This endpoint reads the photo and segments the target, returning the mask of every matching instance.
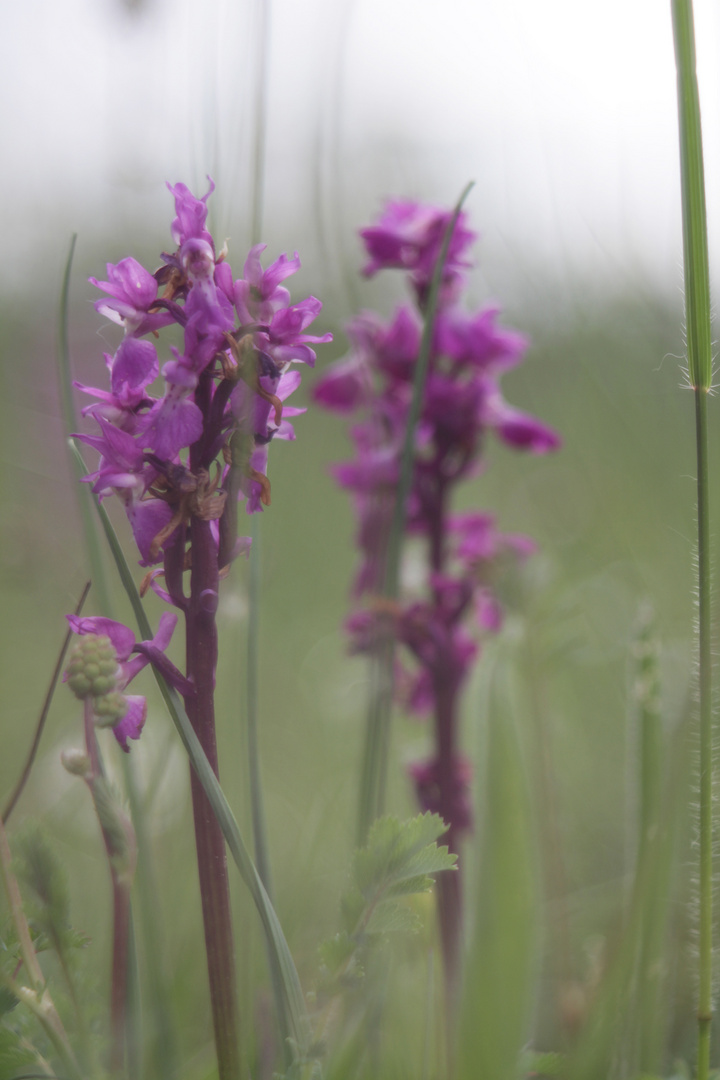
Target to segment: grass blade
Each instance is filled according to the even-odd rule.
[[[537,893],[534,841],[527,779],[514,719],[517,710],[506,682],[511,672],[505,672],[502,686],[496,683],[489,729],[484,783],[485,801],[482,853],[479,862],[481,872],[474,921],[474,937],[465,980],[458,1054],[458,1080],[474,1080],[477,1076],[494,1080],[516,1080],[521,1049],[527,1037],[533,972],[535,964]]]
[[[40,714],[26,762],[18,782],[7,803],[2,813],[2,821],[5,825],[18,801],[28,779],[34,762],[50,708],[63,666],[64,661],[72,636],[72,630],[68,630],[63,641]],[[85,585],[74,611],[75,615],[80,615],[91,586],[90,580]]]
[[[70,280],[77,235],[73,234],[63,277],[59,304],[56,355],[62,414],[67,435],[77,430],[78,420],[74,404],[68,332],[68,313]],[[85,485],[76,485],[77,500],[90,568],[90,574],[100,610],[109,614],[111,605],[101,553],[90,503],[90,493]],[[76,471],[76,479],[80,480],[87,472],[81,457],[82,473]],[[71,465],[76,470],[80,467],[75,457],[71,454]]]
[[[692,0],[673,0],[672,11],[677,73],[681,176],[686,328],[688,358],[688,372],[695,399],[697,475],[699,707],[699,887],[698,1080],[708,1080],[712,1015],[712,936],[713,914],[712,802],[713,770],[711,621],[708,436],[707,431],[707,397],[712,378],[712,354],[708,254],[702,138],[696,66]]]

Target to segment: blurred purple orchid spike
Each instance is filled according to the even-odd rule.
[[[452,212],[403,200],[391,200],[376,225],[360,230],[370,260],[362,271],[367,277],[387,267],[405,270],[416,307],[400,306],[388,323],[372,312],[361,313],[348,326],[351,354],[330,367],[313,389],[316,402],[341,415],[361,417],[350,430],[356,452],[353,460],[332,467],[335,479],[354,496],[360,561],[353,588],[354,599],[368,602],[354,611],[347,624],[354,652],[379,650],[389,622],[403,652],[395,659],[395,696],[411,711],[434,716],[434,750],[429,758],[409,767],[420,807],[440,814],[449,827],[446,839],[451,851],[459,852],[461,837],[471,828],[470,765],[459,751],[459,696],[480,647],[465,627],[473,611],[479,632],[498,632],[503,612],[492,585],[503,563],[529,555],[535,548],[528,538],[500,533],[491,514],[479,511],[458,515],[450,511],[456,485],[480,473],[487,436],[493,434],[510,447],[539,455],[558,448],[561,439],[549,426],[507,404],[499,387],[503,373],[521,362],[529,343],[523,335],[499,326],[497,306],[469,314],[460,303],[467,268],[466,251],[474,237],[461,212],[451,238],[442,275],[428,371],[418,426],[405,532],[425,541],[425,594],[396,601],[377,597],[384,589],[388,544],[430,281]],[[440,923],[449,982],[457,977],[461,918],[460,875],[446,875],[439,881]]]

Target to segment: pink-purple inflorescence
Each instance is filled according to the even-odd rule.
[[[124,329],[124,336],[114,354],[105,354],[110,388],[75,385],[95,400],[82,411],[98,425],[95,433],[75,436],[100,454],[99,467],[85,478],[100,499],[114,493],[122,502],[144,567],[149,568],[145,584],[192,621],[217,607],[216,582],[237,555],[249,551],[250,539],[237,536],[237,500],[245,500],[247,513],[259,512],[271,501],[267,471],[268,446],[273,439],[295,439],[291,418],[305,411],[285,403],[302,379],[294,364],[315,364],[315,344],[332,340],[330,334],[315,336],[306,332],[323,305],[313,296],[293,305],[283,282],[300,268],[299,256],[282,255],[265,270],[260,261],[265,245],[255,245],[248,254],[241,277],[235,280],[224,250],[218,251],[206,225],[208,192],[198,200],[182,182],[169,188],[176,204],[171,231],[176,250],[162,254],[162,267],[151,274],[131,256],[107,267],[107,281],[89,280],[107,295],[95,303],[96,310]],[[182,328],[183,348],[170,345],[162,371],[165,386],[160,397],[149,392],[161,370],[155,339],[171,324]],[[195,582],[188,596],[183,583],[184,572],[192,568],[192,533],[196,533]],[[200,558],[208,578],[204,588],[198,587]],[[120,724],[115,730],[125,749],[127,736]],[[206,523],[193,531],[193,520]],[[162,662],[161,649],[152,660]],[[140,734],[137,724],[129,737]]]
[[[471,827],[470,765],[458,750],[458,694],[478,653],[477,635],[469,632],[469,624],[490,632],[499,630],[503,613],[492,586],[501,562],[530,555],[535,545],[526,537],[498,532],[493,515],[482,511],[455,513],[451,506],[456,485],[481,471],[486,438],[490,433],[513,448],[538,454],[557,449],[561,440],[551,428],[506,403],[500,389],[501,375],[521,362],[529,343],[523,335],[499,326],[497,306],[470,313],[460,303],[467,267],[466,251],[474,237],[461,213],[454,231],[443,270],[428,372],[416,438],[411,491],[407,507],[406,534],[426,541],[426,586],[419,596],[390,603],[376,598],[383,592],[388,544],[425,311],[433,272],[452,212],[401,200],[389,201],[377,224],[360,232],[370,260],[363,271],[367,277],[386,267],[405,270],[415,304],[398,308],[388,323],[372,312],[362,313],[349,324],[350,355],[332,366],[315,386],[315,400],[340,415],[360,417],[350,431],[356,449],[353,460],[332,467],[336,481],[353,495],[358,523],[357,541],[361,556],[352,593],[358,604],[346,623],[355,651],[373,652],[390,618],[395,639],[405,647],[396,664],[396,695],[412,712],[434,715],[435,753],[427,760],[411,765],[410,772],[421,808],[439,813],[449,826],[447,841],[454,851],[462,834]]]

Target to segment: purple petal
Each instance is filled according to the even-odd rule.
[[[143,389],[156,378],[159,370],[157,353],[153,343],[126,335],[116,354],[111,369],[111,386],[113,393],[120,394],[125,387],[136,391]]]
[[[192,401],[169,392],[163,400],[157,403],[148,415],[149,421],[146,429],[147,445],[153,449],[159,457],[172,460],[181,449],[190,445],[201,437],[203,429],[203,418],[201,410]]]
[[[130,752],[126,740],[131,739],[135,740],[139,739],[147,717],[147,702],[145,697],[134,695],[125,695],[128,702],[128,710],[119,722],[112,729],[116,739],[125,753]]]
[[[135,646],[136,640],[132,630],[120,623],[104,617],[83,617],[72,615],[66,615],[67,620],[73,632],[80,635],[95,634],[109,637],[120,662],[127,660]]]
[[[158,499],[148,499],[133,502],[129,505],[126,511],[141,558],[140,566],[148,566],[159,561],[163,557],[159,554],[153,558],[150,549],[155,538],[169,523],[173,515],[173,509],[165,502]],[[172,533],[165,542],[166,544],[172,537]]]

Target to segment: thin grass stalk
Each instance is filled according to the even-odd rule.
[[[167,1003],[168,992],[161,952],[162,933],[157,911],[152,860],[132,763],[126,755],[122,755],[123,773],[136,837],[138,866],[137,887],[142,916],[143,934],[147,956],[148,979],[150,984],[148,1011],[152,1014],[153,1061],[156,1075],[162,1080],[173,1080],[176,1074],[176,1039]],[[99,608],[107,617],[112,617],[113,609],[104,562],[97,534],[97,527],[92,508],[93,497],[87,485],[79,482],[88,473],[84,461],[71,438],[68,444],[70,463],[78,482],[75,486],[81,518],[81,524]],[[68,316],[70,279],[77,235],[73,234],[63,277],[59,306],[56,356],[64,426],[68,435],[77,429],[78,419],[73,398]],[[136,1034],[140,1028],[139,994],[134,999],[139,1011],[132,1021]],[[133,970],[140,969],[136,955],[131,961]],[[133,937],[132,948],[137,947]]]
[[[153,667],[155,678],[171,718],[217,818],[231,854],[254,901],[262,922],[272,962],[283,997],[277,1015],[287,1023],[281,1030],[283,1042],[296,1048],[300,1060],[310,1051],[311,1030],[301,986],[293,960],[276,914],[245,844],[232,811],[185,712],[179,695],[165,681],[160,673]],[[106,511],[96,496],[92,498],[125,591],[132,606],[141,636],[150,640],[152,631],[125,556]],[[72,439],[71,450],[82,461],[81,454]]]
[[[712,921],[713,917],[712,800],[713,770],[710,545],[709,522],[709,472],[707,418],[707,399],[712,377],[712,356],[709,277],[703,156],[699,98],[696,69],[692,0],[673,0],[672,7],[678,91],[686,325],[689,378],[695,400],[697,478],[698,576],[699,746],[699,951],[697,1080],[708,1080],[712,1017]]]
[[[58,327],[56,347],[56,360],[59,377],[60,401],[65,430],[68,435],[77,429],[78,420],[73,399],[68,327],[69,290],[74,253],[78,234],[73,234],[63,275],[58,313]],[[75,484],[76,496],[90,567],[91,577],[98,600],[99,609],[105,612],[110,612],[110,600],[96,528],[89,500],[89,492],[85,484]],[[77,469],[77,463],[71,455],[71,466]],[[78,481],[82,478],[83,473],[76,476]]]
[[[446,230],[431,281],[420,347],[414,377],[413,390],[400,462],[399,478],[388,539],[382,595],[382,600],[391,603],[397,598],[408,496],[412,487],[416,429],[420,418],[431,351],[442,276],[451,239],[463,205],[475,182],[469,182],[462,192]],[[380,636],[376,651],[370,661],[370,688],[359,796],[357,844],[364,846],[372,822],[384,812],[393,690],[394,641],[389,627]]]
[[[2,812],[2,823],[6,824],[23,791],[28,779],[34,763],[41,738],[60,675],[62,671],[65,657],[72,637],[72,630],[68,629],[65,635],[50,681],[49,685],[26,761],[19,779]],[[74,615],[80,615],[91,586],[90,580],[85,585],[74,611]]]
[[[256,514],[251,517],[250,527],[252,542],[249,559],[246,695],[248,764],[249,768],[252,824],[256,867],[267,893],[272,898],[271,875],[261,777],[258,733],[260,600],[262,515]],[[258,59],[255,79],[254,148],[251,211],[251,242],[253,246],[260,243],[262,234],[265,179],[267,111],[267,91],[269,51],[270,0],[257,0],[259,19],[256,54]]]

